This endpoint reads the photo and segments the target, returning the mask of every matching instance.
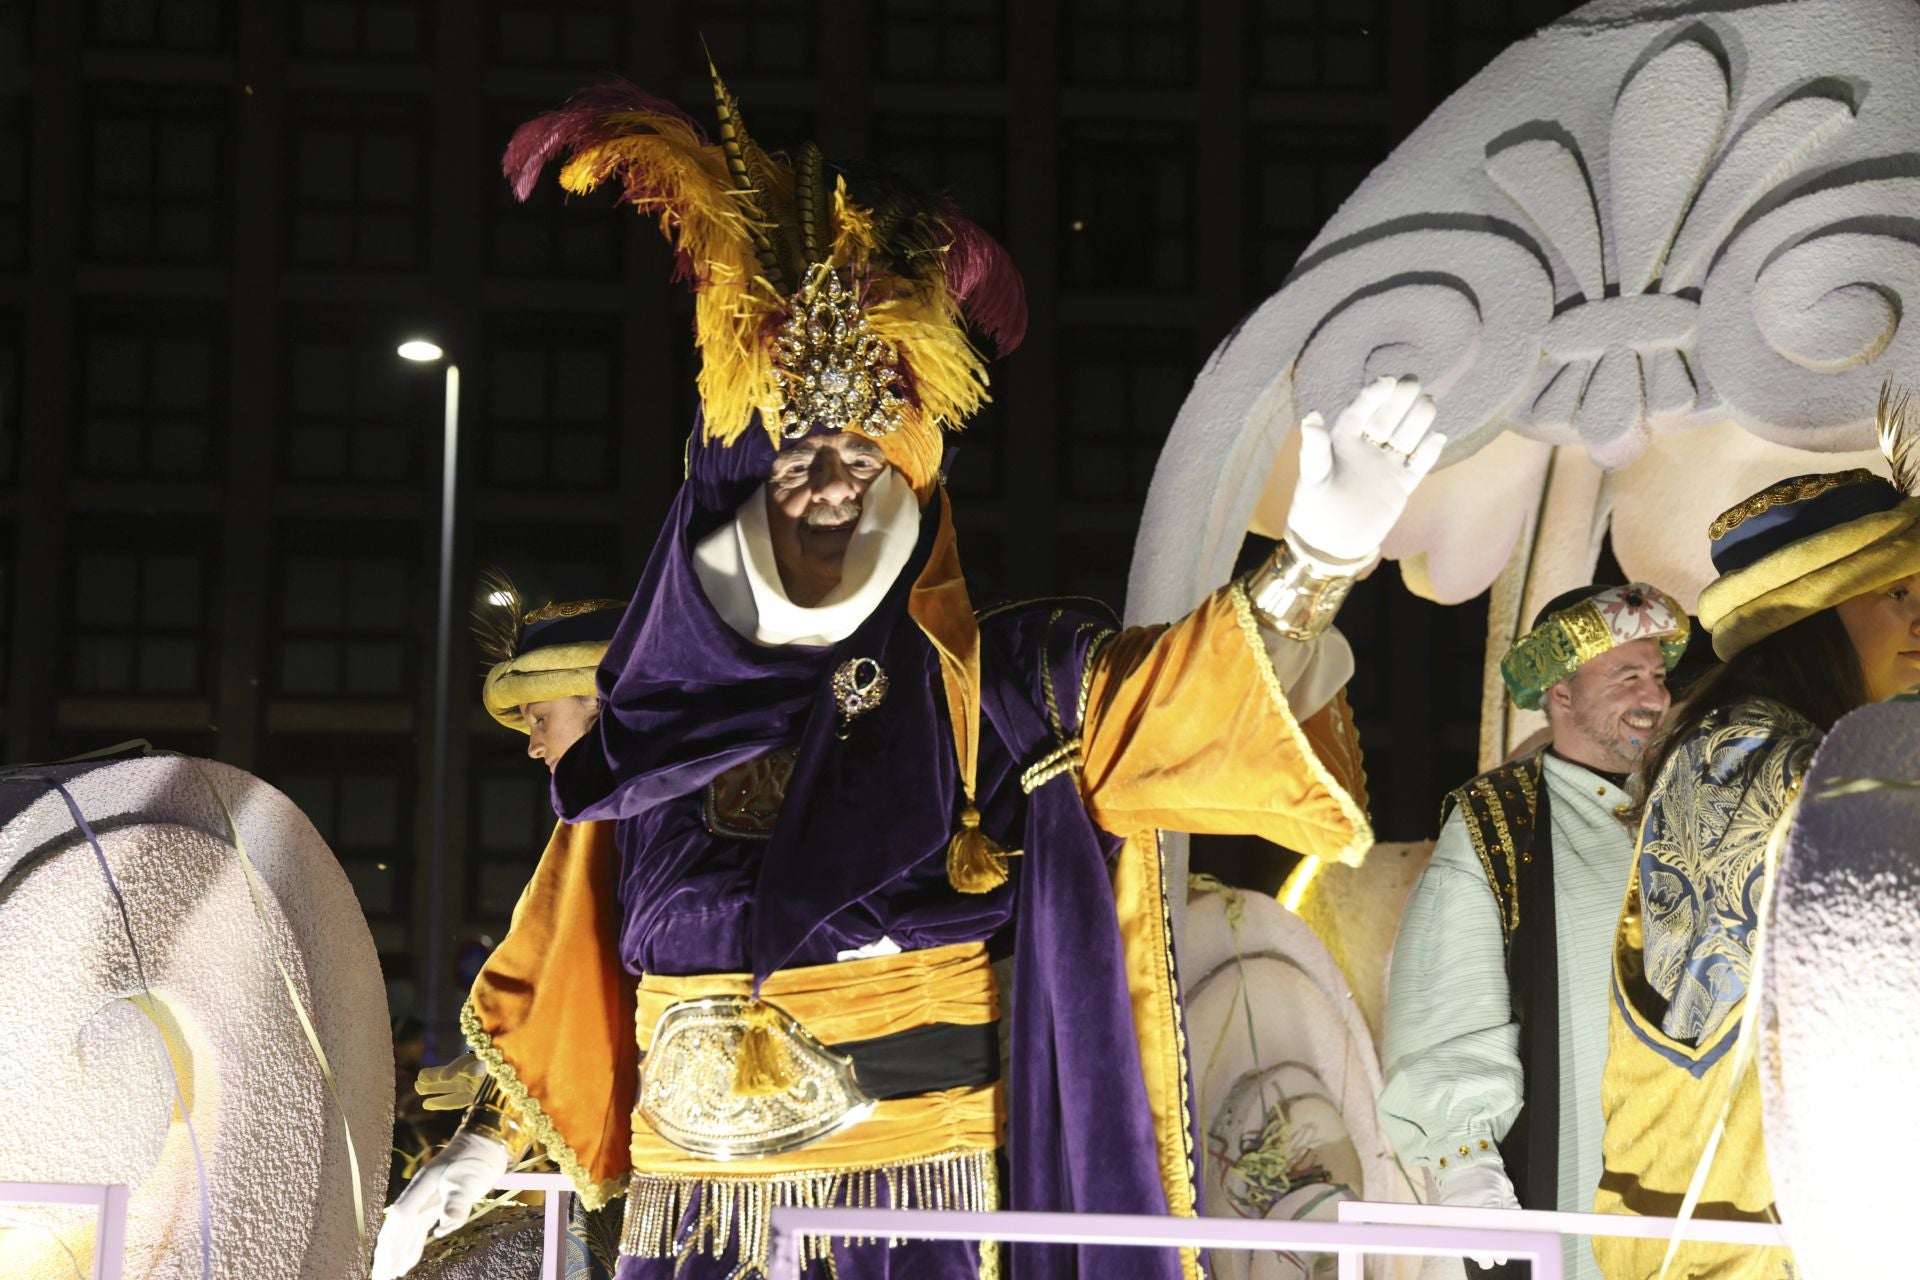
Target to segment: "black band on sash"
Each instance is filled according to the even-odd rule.
[[[1511,937],[1507,959],[1511,998],[1519,1029],[1518,1052],[1523,1071],[1523,1105],[1513,1125],[1498,1146],[1522,1208],[1551,1211],[1558,1209],[1559,1139],[1559,1051],[1557,929],[1554,888],[1554,865],[1548,773],[1541,771],[1534,821],[1516,885],[1520,917]],[[1495,1269],[1488,1280],[1517,1280],[1530,1274],[1528,1265],[1515,1262]]]
[[[997,1022],[972,1025],[935,1023],[887,1036],[830,1045],[832,1051],[852,1058],[859,1088],[877,1101],[994,1083],[1000,1076],[1000,1060]]]

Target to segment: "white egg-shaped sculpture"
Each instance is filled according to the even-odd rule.
[[[1413,1195],[1378,1125],[1376,1110],[1382,1082],[1371,1034],[1340,968],[1310,927],[1267,895],[1226,888],[1197,893],[1189,901],[1187,949],[1182,956],[1188,1041],[1203,1149],[1203,1203],[1213,1216],[1333,1219],[1342,1200],[1408,1201]],[[1333,1258],[1214,1251],[1213,1271],[1227,1280],[1295,1280],[1333,1274]],[[1372,1259],[1366,1269],[1371,1278],[1418,1276],[1419,1259]]]
[[[125,1275],[131,1280],[201,1277],[204,1253],[217,1280],[357,1280],[365,1275],[386,1186],[394,1088],[392,1046],[382,975],[370,933],[347,877],[307,818],[282,794],[248,773],[210,761],[153,756],[86,765],[12,771],[0,776],[0,1095],[16,1100],[16,1122],[0,1127],[0,1180],[124,1184],[129,1188]],[[7,1231],[0,1273],[14,1280],[66,1277],[93,1253],[92,1221],[21,1205],[15,1213],[50,1229]],[[334,1078],[330,1089],[295,1002],[302,1005]]]
[[[1909,1088],[1920,1053],[1920,758],[1920,699],[1869,706],[1844,717],[1824,741],[1807,774],[1775,879],[1770,917],[1764,926],[1763,1009],[1759,1022],[1765,1140],[1776,1199],[1801,1273],[1810,1280],[1901,1274],[1908,1253],[1904,1226],[1912,1211],[1905,1181],[1909,1153],[1920,1148],[1920,1116],[1895,1102]]]

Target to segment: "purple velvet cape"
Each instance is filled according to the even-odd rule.
[[[687,477],[598,676],[603,708],[597,733],[564,756],[553,780],[556,809],[568,820],[615,819],[632,901],[626,929],[645,928],[649,906],[698,865],[698,840],[648,847],[649,815],[701,788],[726,768],[797,741],[799,760],[759,872],[748,939],[753,972],[761,978],[786,964],[826,920],[879,889],[941,869],[962,800],[937,658],[906,610],[907,593],[928,559],[944,491],[928,503],[917,548],[893,589],[855,634],[835,646],[762,648],[738,636],[716,615],[692,571],[691,548],[727,520],[766,475],[772,448],[759,432],[728,448],[692,444]],[[977,796],[985,829],[1006,847],[1024,849],[1007,886],[991,895],[961,895],[939,882],[957,914],[978,916],[983,938],[1011,911],[1015,962],[1008,1080],[1008,1208],[1034,1210],[1165,1214],[1166,1207],[1108,870],[1120,840],[1095,828],[1070,774],[1023,794],[1018,774],[1060,742],[1044,708],[1043,670],[1050,665],[1055,688],[1075,689],[1099,620],[1081,607],[1037,603],[989,611],[981,620],[982,742]],[[1182,1270],[1172,1250],[1020,1245],[1006,1251],[1013,1280],[1100,1275],[1102,1280],[1177,1280]],[[840,740],[828,680],[833,668],[850,656],[876,657],[890,677],[888,698]]]

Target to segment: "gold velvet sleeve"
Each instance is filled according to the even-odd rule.
[[[1081,721],[1082,782],[1089,811],[1101,827],[1122,837],[1158,829],[1210,834],[1253,834],[1309,856],[1358,864],[1372,843],[1360,749],[1343,692],[1303,724],[1291,713],[1243,589],[1237,582],[1214,593],[1187,617],[1171,625],[1128,629],[1116,635],[1089,660]]]
[[[635,989],[616,952],[620,922],[615,890],[618,862],[611,823],[559,824],[513,914],[509,932],[479,973],[462,1014],[462,1029],[469,1044],[554,1164],[571,1178],[587,1207],[598,1208],[623,1190],[629,1172],[630,1110],[637,1092],[637,1051],[633,1041]]]

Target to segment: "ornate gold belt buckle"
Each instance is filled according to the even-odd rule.
[[[731,1088],[746,1029],[745,1011],[754,1002],[743,996],[716,996],[677,1002],[661,1013],[642,1067],[638,1110],[644,1120],[666,1141],[684,1151],[722,1161],[772,1155],[797,1149],[866,1118],[876,1103],[857,1083],[851,1058],[832,1052],[782,1009],[772,1033],[794,1083],[783,1093],[758,1097],[734,1095]]]

